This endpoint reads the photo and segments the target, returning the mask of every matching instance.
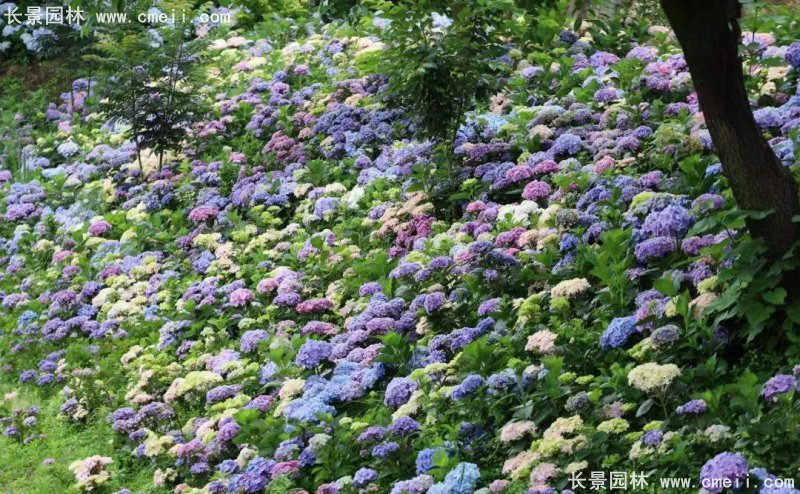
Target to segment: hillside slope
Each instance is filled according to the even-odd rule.
[[[441,161],[430,142],[415,141],[401,111],[382,104],[383,77],[359,72],[359,59],[382,47],[373,33],[328,23],[283,46],[247,33],[216,31],[201,63],[211,79],[202,96],[214,102],[214,119],[196,122],[182,153],[159,169],[154,159],[137,164],[133,147],[96,113],[88,80],[77,80],[59,103],[19,114],[2,135],[20,140],[22,168],[0,171],[0,299],[0,412],[0,491],[5,492],[238,492],[396,493],[549,492],[579,489],[570,479],[597,471],[647,475],[652,492],[696,492],[702,479],[732,479],[799,476],[798,385],[800,350],[796,344],[732,358],[728,346],[734,329],[763,340],[775,310],[791,302],[760,265],[760,247],[747,237],[703,124],[683,58],[663,28],[616,54],[600,50],[588,39],[566,31],[550,53],[508,52],[506,89],[476,110],[457,135],[455,165]],[[763,33],[749,35],[757,46],[749,61],[752,87],[765,95],[755,117],[785,165],[795,167],[800,101],[797,91],[800,44]],[[693,489],[658,488],[658,478],[691,477]],[[458,177],[457,188],[445,189],[441,177]],[[747,326],[739,329],[727,319],[746,316]]]

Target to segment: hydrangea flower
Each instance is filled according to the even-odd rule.
[[[333,351],[333,347],[330,343],[322,341],[310,339],[303,344],[300,348],[295,359],[296,364],[306,369],[312,369],[318,366],[330,357]]]
[[[604,350],[608,350],[622,347],[627,341],[630,336],[636,332],[636,320],[634,316],[628,316],[626,317],[619,317],[613,319],[600,338],[600,345]]]
[[[691,400],[676,408],[676,413],[683,415],[698,415],[703,413],[707,410],[707,406],[705,401],[700,399]]]
[[[796,70],[800,70],[800,42],[796,42],[791,44],[788,48],[785,53],[785,58],[788,63]]]
[[[72,141],[68,141],[61,144],[57,147],[57,151],[62,157],[68,158],[74,156],[79,150],[78,145]]]
[[[481,475],[479,468],[473,463],[462,462],[452,469],[445,477],[444,483],[447,488],[449,493],[454,494],[472,494]]]
[[[635,367],[628,372],[628,381],[631,386],[642,391],[649,393],[665,390],[671,383],[676,378],[681,375],[680,369],[674,364],[667,364],[661,365],[653,362],[649,362]]]
[[[764,385],[761,395],[768,402],[777,402],[778,396],[798,389],[800,386],[796,377],[792,375],[782,374],[778,374],[769,379]]]
[[[661,236],[648,239],[636,245],[634,252],[638,261],[645,263],[657,259],[663,258],[675,252],[677,248],[676,242],[673,238]]]
[[[407,378],[397,377],[390,381],[386,388],[384,402],[387,406],[398,407],[403,405],[408,402],[412,395],[418,388],[416,381]]]
[[[707,491],[711,493],[722,493],[726,486],[724,482],[728,482],[733,486],[743,486],[749,471],[748,461],[741,455],[737,453],[724,452],[717,455],[706,462],[701,469],[700,474],[700,484]]]
[[[370,483],[378,479],[378,473],[374,469],[366,468],[361,468],[357,471],[356,471],[353,477],[353,486],[359,488],[366,487]]]
[[[474,374],[468,376],[457,386],[453,390],[450,395],[454,400],[458,400],[475,392],[478,388],[484,384],[484,380],[481,376]]]

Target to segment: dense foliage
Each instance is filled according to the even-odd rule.
[[[110,69],[74,81],[57,102],[41,107],[9,99],[0,116],[0,492],[352,493],[435,494],[588,492],[590,471],[646,475],[649,492],[723,492],[710,481],[750,482],[747,492],[798,493],[765,487],[764,479],[800,477],[800,334],[800,307],[781,283],[793,260],[769,264],[744,225],[750,212],[737,209],[714,153],[680,49],[649,9],[577,25],[556,2],[542,2],[536,15],[434,8],[444,1],[377,11],[345,2],[286,2],[249,1],[230,24],[147,27],[125,43],[103,32],[92,52],[117,56]],[[783,165],[798,170],[800,42],[796,39],[799,14],[779,9],[760,13],[742,43],[755,117]],[[477,26],[491,17],[501,35],[475,39]],[[659,477],[690,478],[688,488],[659,488]],[[153,94],[177,99],[142,111],[139,103]],[[157,46],[130,51],[139,61],[125,65],[123,53],[145,39]],[[403,43],[411,28],[421,31],[431,45]],[[487,46],[473,65],[460,58],[476,52],[478,42]],[[501,2],[476,2],[477,8],[492,9]],[[429,114],[432,99],[446,105]]]

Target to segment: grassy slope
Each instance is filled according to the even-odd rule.
[[[0,389],[0,395],[14,389],[20,393],[19,403],[25,407],[35,404],[41,407],[39,427],[48,437],[43,441],[34,441],[22,448],[14,446],[16,442],[0,435],[0,493],[5,494],[49,494],[79,492],[73,487],[74,476],[68,467],[73,460],[94,455],[112,455],[111,443],[114,433],[103,419],[105,412],[96,415],[85,425],[78,428],[56,417],[62,400],[58,395],[45,396],[39,393],[33,393],[27,388],[14,388],[4,384]],[[152,472],[148,469],[117,468],[108,492],[125,487],[137,492],[170,492],[155,490],[152,485]],[[56,461],[51,465],[43,465],[44,460],[50,458]]]

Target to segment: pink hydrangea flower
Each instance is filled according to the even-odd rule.
[[[601,173],[613,167],[616,161],[610,156],[605,156],[599,160],[595,163],[594,170],[595,173]]]
[[[297,312],[303,314],[318,312],[322,312],[330,310],[333,308],[333,303],[329,300],[325,298],[321,298],[319,299],[312,299],[302,302],[296,306]]]
[[[108,231],[112,228],[111,224],[104,220],[98,220],[100,221],[93,222],[88,229],[88,231],[91,235],[98,236]]]
[[[241,307],[245,305],[254,299],[254,295],[252,291],[248,289],[243,288],[239,288],[230,293],[230,305],[236,307]]]
[[[506,489],[510,482],[507,480],[501,479],[497,479],[492,482],[489,486],[489,490],[494,494],[501,492]]]
[[[522,198],[529,200],[535,200],[546,197],[551,193],[551,189],[550,185],[542,181],[535,180],[528,183],[525,187],[522,194]]]
[[[56,263],[60,262],[64,260],[73,254],[74,253],[70,250],[64,250],[54,253],[53,258],[53,262],[57,262]]]
[[[202,222],[211,219],[215,218],[219,213],[218,207],[210,206],[198,206],[193,209],[189,214],[189,220],[196,222]]]
[[[300,462],[296,460],[292,460],[278,463],[273,466],[270,472],[272,478],[274,479],[281,475],[290,474],[299,470],[300,466]]]

